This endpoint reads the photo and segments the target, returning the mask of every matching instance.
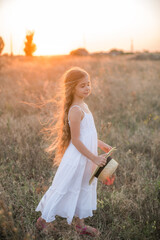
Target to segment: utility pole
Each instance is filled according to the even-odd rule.
[[[83,33],[83,47],[86,48],[86,44],[85,33]]]
[[[10,34],[10,56],[13,56],[13,45],[12,38],[12,34]]]
[[[133,42],[133,39],[131,39],[131,50],[132,54],[134,50]]]

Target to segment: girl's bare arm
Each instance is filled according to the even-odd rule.
[[[101,149],[105,152],[109,151],[112,147],[109,145],[98,139],[98,147]]]
[[[80,152],[88,158],[93,161],[96,157],[96,155],[95,155],[90,151],[86,147],[79,138],[80,134],[80,124],[82,116],[82,114],[81,110],[77,108],[73,108],[70,112],[69,117],[70,122],[71,138],[73,144],[78,150]]]

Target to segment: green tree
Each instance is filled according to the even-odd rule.
[[[35,43],[33,43],[33,40],[34,32],[29,31],[26,35],[25,46],[24,51],[26,56],[33,56],[31,55],[35,52],[37,48]]]
[[[4,42],[1,36],[0,37],[0,56],[2,52],[5,44],[4,43]]]
[[[70,53],[70,55],[84,56],[85,56],[89,55],[88,51],[84,48],[79,48],[75,50],[72,50]]]

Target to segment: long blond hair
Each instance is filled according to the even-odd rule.
[[[46,133],[48,137],[48,139],[52,141],[51,142],[50,146],[45,149],[48,153],[52,154],[55,149],[55,155],[53,159],[53,161],[54,165],[58,166],[65,151],[68,146],[71,139],[70,127],[69,126],[68,119],[68,115],[69,109],[73,101],[75,87],[79,82],[83,78],[87,76],[90,80],[90,77],[88,73],[83,69],[79,67],[72,67],[63,74],[60,80],[60,89],[57,93],[54,99],[55,102],[56,100],[57,110],[55,114],[54,112],[54,119],[47,128],[43,128],[42,131]]]

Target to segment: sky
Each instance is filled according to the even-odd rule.
[[[35,31],[33,42],[37,45],[37,49],[34,55],[58,55],[69,54],[71,50],[83,47],[87,49],[90,53],[102,51],[108,51],[114,48],[129,51],[131,50],[131,41],[133,41],[133,51],[142,51],[146,50],[151,51],[160,51],[160,0],[0,0],[0,35],[6,43],[2,53],[11,53],[11,39],[12,41],[13,54],[18,55],[25,55],[23,50],[25,38],[27,31]]]

